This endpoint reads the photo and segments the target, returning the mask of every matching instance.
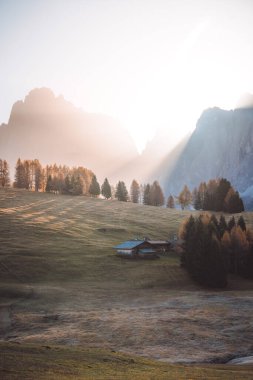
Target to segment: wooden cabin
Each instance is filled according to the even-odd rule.
[[[130,240],[122,243],[114,247],[118,256],[129,258],[141,258],[150,259],[159,258],[159,253],[163,253],[169,250],[170,242],[162,241],[146,240],[148,239],[141,240],[135,239],[137,240]]]

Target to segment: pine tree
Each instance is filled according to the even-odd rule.
[[[173,209],[175,208],[175,204],[174,199],[172,195],[170,195],[167,200],[166,206],[167,208],[171,208]]]
[[[181,258],[181,265],[188,268],[191,266],[193,250],[194,246],[195,234],[195,220],[193,216],[191,215],[188,219],[184,220],[181,226],[180,227],[179,234],[180,238],[184,241],[183,245],[184,249]]]
[[[115,197],[120,201],[128,202],[128,192],[125,183],[123,181],[119,181],[116,187]]]
[[[221,242],[222,252],[223,258],[227,272],[229,272],[231,267],[231,260],[232,244],[230,234],[228,231],[225,231],[221,238]]]
[[[196,210],[200,210],[201,208],[201,199],[199,190],[196,188],[195,188],[192,193],[192,199],[193,205],[195,209]]]
[[[47,179],[47,181],[45,191],[47,192],[51,192],[53,189],[53,182],[51,174],[50,174]]]
[[[134,179],[132,182],[130,189],[130,197],[132,202],[135,203],[139,203],[140,197],[140,186],[138,182]]]
[[[216,236],[219,235],[219,223],[215,215],[216,214],[212,214],[209,222],[209,227]]]
[[[237,226],[241,227],[242,231],[246,231],[246,224],[244,220],[243,216],[240,216],[237,222]]]
[[[237,213],[242,212],[244,211],[244,207],[242,199],[240,197],[238,192],[233,189],[231,186],[225,198],[224,203],[224,210],[230,213]]]
[[[230,233],[232,229],[236,224],[234,216],[228,221],[227,226],[227,228]]]
[[[83,192],[83,183],[81,177],[78,175],[73,175],[72,190],[72,194],[75,195],[81,195]],[[100,191],[99,192],[100,194]]]
[[[4,160],[0,159],[0,186],[3,187],[9,187],[10,185],[9,168],[9,166],[6,160]]]
[[[89,192],[92,196],[97,197],[100,195],[100,186],[95,175],[93,177],[89,188]]]
[[[222,177],[219,181],[218,186],[216,191],[215,204],[213,210],[218,211],[226,211],[226,206],[225,201],[227,194],[231,188],[231,184],[227,179],[223,178]]]
[[[15,171],[15,180],[14,184],[16,188],[25,188],[25,176],[24,165],[20,158],[17,161]]]
[[[181,234],[181,236],[184,240],[184,252],[182,256],[181,262],[196,281],[205,286],[214,287],[225,287],[227,283],[226,274],[226,268],[222,252],[222,250],[217,231],[214,227],[216,223],[215,219],[207,215],[201,215],[195,219],[191,216],[184,224]]]
[[[29,160],[25,160],[23,164],[24,168],[24,185],[25,189],[27,189],[28,190],[32,188],[31,177],[30,165],[30,161]]]
[[[39,161],[37,159],[35,160],[34,161],[35,172],[34,174],[35,180],[34,178],[35,186],[35,191],[39,191],[40,190],[42,186],[43,176],[43,170],[41,165]]]
[[[151,187],[150,191],[150,195],[151,205],[156,206],[163,206],[165,201],[164,195],[162,190],[158,182],[159,181],[154,181]]]
[[[200,208],[198,209],[204,209],[205,200],[207,192],[207,187],[206,182],[201,182],[198,189],[199,204]]]
[[[225,217],[223,216],[225,215],[221,215],[219,221],[219,223],[218,228],[221,239],[223,235],[227,230],[228,229]]]
[[[101,194],[107,199],[111,198],[112,196],[111,187],[107,178],[106,177],[101,187]]]
[[[151,205],[151,187],[149,183],[145,185],[144,186],[143,200],[143,204],[146,205]]]
[[[70,194],[72,192],[71,181],[69,176],[68,174],[65,178],[64,183],[63,192],[66,194]]]
[[[242,231],[241,227],[239,226],[234,226],[230,232],[232,247],[231,264],[232,272],[237,274],[240,273],[243,256],[247,256],[247,255],[249,251],[249,244],[245,231]]]

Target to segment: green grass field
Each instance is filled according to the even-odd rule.
[[[213,291],[198,287],[179,265],[179,256],[174,253],[153,261],[139,261],[127,260],[116,257],[113,246],[127,239],[148,236],[154,239],[168,239],[177,233],[180,223],[191,212],[165,209],[114,201],[38,193],[9,189],[0,191],[0,301],[1,370],[5,379],[45,379],[49,378],[126,379],[209,379],[253,379],[252,366],[234,367],[213,365],[209,367],[174,365],[150,359],[157,359],[170,362],[224,362],[231,357],[249,354],[253,350],[252,313],[253,282],[231,277],[227,291]],[[253,225],[253,214],[245,212],[244,216],[249,225]]]

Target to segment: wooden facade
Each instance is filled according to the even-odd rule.
[[[168,251],[170,246],[170,242],[166,241],[158,241],[143,239],[145,240],[141,240],[135,239],[137,240],[131,240],[121,243],[113,248],[116,249],[116,255],[127,258],[141,258],[150,259],[159,258],[159,254],[163,253]]]

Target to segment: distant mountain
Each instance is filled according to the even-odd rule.
[[[162,182],[167,193],[178,194],[185,183],[192,189],[202,181],[207,181],[212,178],[220,177],[224,177],[231,181],[235,188],[247,196],[246,202],[249,207],[250,203],[250,198],[253,193],[252,189],[253,183],[253,108],[248,106],[229,111],[216,108],[209,109],[203,112],[197,123],[196,128],[180,155],[173,169],[170,173],[165,173]],[[168,157],[168,166],[170,160]]]
[[[52,91],[46,88],[33,89],[26,97],[24,101],[18,101],[13,105],[8,124],[0,125],[0,155],[14,167],[17,158],[27,159],[38,158],[43,164],[52,163],[64,164],[72,166],[82,165],[94,171],[97,175],[102,177],[107,176],[114,180],[121,178],[122,172],[122,167],[136,159],[138,153],[134,143],[129,135],[116,120],[104,115],[87,113],[75,107],[61,96],[56,98]]]

